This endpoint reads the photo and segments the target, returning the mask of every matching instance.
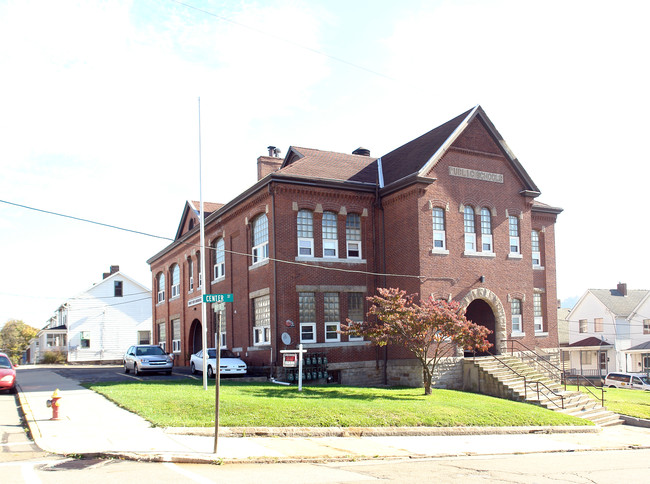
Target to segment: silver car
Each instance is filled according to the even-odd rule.
[[[173,357],[165,353],[162,347],[155,345],[134,345],[128,349],[124,357],[124,370],[127,374],[133,369],[135,376],[147,371],[164,372],[169,375],[172,373],[173,365]]]

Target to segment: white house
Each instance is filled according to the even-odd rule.
[[[152,314],[151,291],[145,287],[119,271],[119,266],[111,266],[110,273],[104,273],[103,280],[80,294],[67,300],[39,333],[31,348],[31,361],[41,362],[46,351],[57,351],[67,353],[67,362],[121,362],[126,349],[132,344],[148,344],[151,340]]]
[[[561,347],[565,355],[564,360],[573,374],[582,374],[586,376],[605,376],[608,371],[650,372],[650,315],[650,290],[628,290],[626,284],[620,282],[615,289],[588,289],[568,315],[569,329],[569,345]]]

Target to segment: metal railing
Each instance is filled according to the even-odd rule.
[[[519,351],[522,360],[528,359],[533,361],[538,367],[541,366],[543,371],[547,373],[551,378],[556,380],[563,384],[566,391],[566,381],[564,378],[564,372],[561,368],[554,364],[546,358],[540,355],[534,350],[530,348],[518,340],[504,339],[503,341],[510,346],[510,354],[514,357],[514,346],[516,345],[524,350]]]
[[[517,340],[503,339],[506,344],[510,343],[510,352],[514,357],[514,345],[516,344],[521,347],[526,351],[535,355],[534,357],[528,357],[535,359],[536,363],[541,363],[547,367],[551,367],[559,373],[560,377],[558,378],[564,386],[565,391],[567,386],[567,379],[566,377],[568,373],[541,356],[536,352]],[[596,400],[600,400],[603,407],[604,407],[604,387],[598,387],[585,376],[581,374],[574,374],[571,370],[571,378],[575,378],[577,383],[578,391],[580,391],[580,381],[583,380],[583,386]],[[600,398],[596,394],[600,388]]]

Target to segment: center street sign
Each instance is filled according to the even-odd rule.
[[[203,297],[203,303],[214,303],[233,302],[234,300],[233,294],[204,294]]]

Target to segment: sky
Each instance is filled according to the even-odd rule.
[[[650,107],[648,58],[650,2],[642,1],[450,1],[316,0],[312,1],[126,0],[96,1],[0,0],[0,324],[16,318],[40,329],[61,303],[98,283],[111,264],[149,288],[152,276],[146,260],[166,246],[175,235],[186,199],[199,200],[201,159],[203,200],[225,203],[256,182],[256,160],[272,144],[286,153],[290,145],[349,153],[360,145],[380,156],[480,103],[543,194],[537,200],[564,209],[556,224],[557,294],[568,306],[589,288],[612,288],[625,281],[630,289],[650,289],[646,251],[650,228],[645,210],[650,164],[646,143]],[[19,204],[157,236],[153,237],[26,209]]]

